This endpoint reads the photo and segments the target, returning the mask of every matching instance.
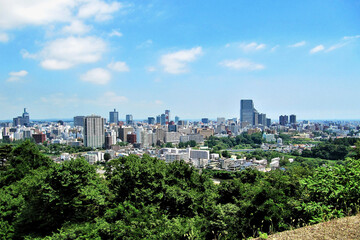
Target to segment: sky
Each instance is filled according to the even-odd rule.
[[[312,0],[294,1],[282,0],[260,1],[246,0],[150,1],[74,0],[0,0],[0,120],[10,119],[22,114],[23,108],[27,107],[31,119],[67,119],[79,115],[97,114],[107,118],[115,107],[123,120],[126,114],[132,114],[135,119],[145,119],[150,116],[155,117],[170,108],[172,120],[176,115],[182,119],[199,119],[205,117],[213,119],[220,117],[230,118],[239,117],[241,99],[253,99],[256,110],[273,119],[285,114],[296,114],[298,119],[360,119],[360,0]]]

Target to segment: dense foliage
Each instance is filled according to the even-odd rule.
[[[310,150],[305,150],[302,152],[302,156],[305,157],[319,158],[323,159],[336,160],[344,160],[345,158],[348,154],[351,146],[355,144],[357,140],[356,138],[338,138],[340,139],[331,140],[321,143],[314,147]]]
[[[240,239],[256,236],[261,232],[269,233],[358,212],[360,205],[360,167],[358,149],[353,152],[354,159],[348,159],[341,165],[330,165],[314,168],[298,165],[287,166],[285,170],[278,170],[264,173],[251,169],[229,174],[224,171],[218,173],[228,179],[218,185],[214,184],[210,177],[217,177],[210,171],[204,169],[202,173],[181,161],[176,161],[170,164],[146,155],[139,157],[134,155],[110,160],[105,164],[105,175],[97,174],[95,166],[90,165],[83,159],[76,159],[57,164],[42,154],[34,143],[25,142],[17,146],[4,145],[0,147],[0,159],[2,163],[0,170],[0,239],[174,239]]]
[[[234,137],[225,137],[217,138],[219,137],[210,136],[206,142],[205,140],[205,145],[212,149],[216,151],[223,149],[236,148],[242,149],[243,148],[251,148],[256,147],[263,142],[262,134],[261,132],[252,134],[247,134],[246,132]]]

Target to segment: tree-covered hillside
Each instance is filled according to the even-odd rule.
[[[251,169],[238,172],[234,177],[215,185],[205,170],[201,175],[197,170],[182,162],[167,164],[163,161],[145,155],[141,157],[133,155],[108,161],[105,166],[105,175],[97,174],[95,166],[90,165],[83,159],[70,160],[59,164],[53,162],[41,153],[35,144],[28,141],[15,147],[6,145],[0,147],[0,235],[0,239],[164,239],[240,239],[256,236],[261,232],[269,233],[284,230],[351,214],[358,212],[360,205],[360,163],[356,152],[341,165],[324,166],[312,169],[298,165],[266,173]]]

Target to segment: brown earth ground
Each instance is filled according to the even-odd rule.
[[[341,218],[332,220],[327,222],[321,223],[314,225],[308,226],[294,230],[286,231],[271,235],[266,239],[279,240],[294,240],[298,239],[303,240],[330,240],[337,239],[346,240],[355,239],[360,240],[360,214],[354,216]]]

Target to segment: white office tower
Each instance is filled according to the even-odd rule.
[[[84,124],[84,145],[88,147],[97,148],[103,148],[105,144],[105,131],[104,129],[105,119],[99,116],[93,115],[85,117]]]
[[[137,143],[141,143],[142,142],[141,139],[142,141],[141,137],[144,130],[143,127],[139,126],[140,127],[137,127],[135,132],[136,134],[136,141]]]

